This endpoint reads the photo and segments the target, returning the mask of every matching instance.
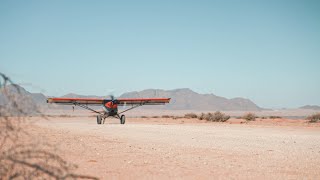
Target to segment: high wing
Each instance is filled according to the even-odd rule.
[[[166,103],[169,103],[170,99],[171,98],[119,98],[121,99],[117,99],[113,100],[115,103],[121,106],[124,105],[162,105]],[[47,101],[47,103],[53,103],[71,105],[75,104],[92,105],[101,105],[105,102],[103,101],[111,101],[111,99],[91,98],[48,98]]]
[[[92,105],[102,105],[104,100],[105,99],[93,98],[48,98],[47,101],[47,103],[53,103],[62,104],[71,105],[75,104]]]
[[[115,101],[119,106],[126,105],[162,105],[170,102],[170,98],[124,98],[120,99],[116,99]]]

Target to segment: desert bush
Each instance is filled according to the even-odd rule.
[[[141,116],[141,118],[149,118],[146,116]]]
[[[198,119],[201,120],[205,120],[205,113],[201,113],[199,117],[198,115]]]
[[[205,120],[215,122],[223,122],[227,121],[230,117],[229,115],[225,115],[225,114],[218,111],[214,113],[208,113],[206,114],[202,113],[198,118],[198,119],[203,120]]]
[[[244,119],[248,121],[256,121],[254,120],[258,117],[253,113],[248,113],[244,115],[243,114],[242,119]]]
[[[280,116],[269,116],[270,119],[282,119],[282,117]]]
[[[179,116],[174,116],[171,118],[176,119],[180,119],[184,117]]]
[[[213,116],[213,121],[218,122],[224,122],[228,120],[229,118],[230,120],[230,116],[228,115],[224,115],[226,114],[219,112],[221,111],[218,111],[214,113]]]
[[[194,113],[188,113],[184,115],[184,118],[190,119],[194,118],[197,118],[198,116]]]
[[[65,114],[64,114],[58,116],[60,117],[69,118],[73,116]],[[94,116],[95,116],[95,115],[94,114]]]
[[[162,118],[173,118],[173,116],[167,115],[162,115]]]
[[[316,114],[311,115],[307,117],[307,120],[309,120],[309,122],[314,123],[320,121],[320,113],[316,113]]]
[[[159,118],[159,116],[152,116],[152,118]]]

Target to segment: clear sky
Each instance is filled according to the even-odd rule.
[[[117,95],[123,92],[151,88],[167,89],[188,88],[200,93],[211,93],[229,98],[238,97],[249,98],[260,106],[273,108],[288,107],[297,107],[308,104],[320,104],[320,1],[302,0],[223,0],[193,1],[189,0],[133,1],[103,1],[75,0],[51,1],[41,0],[37,1],[1,0],[0,5],[0,71],[7,74],[16,82],[33,92],[43,91],[46,95],[60,96],[70,92],[82,94],[106,95],[112,93]]]

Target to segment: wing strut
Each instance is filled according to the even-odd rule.
[[[82,108],[86,109],[99,114],[103,115],[103,113],[96,111],[92,109],[85,105],[80,104],[76,102],[72,103],[76,106],[78,106]]]
[[[144,103],[142,103],[137,105],[136,105],[119,113],[117,114],[121,114],[125,112],[133,109],[144,105]]]

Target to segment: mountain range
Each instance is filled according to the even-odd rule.
[[[320,110],[320,106],[314,105],[308,105],[300,107],[300,109],[304,109],[313,110]]]
[[[191,90],[187,88],[182,88],[180,89],[169,90],[153,89],[148,89],[140,91],[126,92],[117,98],[148,98],[167,97],[171,98],[170,103],[163,106],[145,106],[140,108],[153,109],[151,108],[174,110],[201,110],[214,111],[218,110],[223,111],[254,111],[267,110],[260,107],[250,100],[241,97],[237,98],[228,99],[223,97],[212,94],[200,94]],[[71,108],[64,106],[52,106],[47,104],[45,100],[49,97],[41,93],[33,93],[29,92],[20,86],[7,85],[5,88],[0,88],[0,107],[6,105],[7,100],[3,94],[4,89],[12,94],[19,94],[20,99],[29,103],[33,103],[43,108],[60,108],[58,109]],[[60,97],[81,98],[108,98],[108,96],[82,95],[70,93]],[[298,109],[311,110],[315,110],[320,111],[320,106],[314,105],[307,105],[298,108]]]
[[[251,100],[243,98],[235,98],[229,99],[211,94],[200,94],[195,92],[190,89],[186,88],[169,90],[153,89],[149,89],[141,91],[136,91],[125,93],[117,98],[148,98],[167,97],[171,98],[170,103],[164,106],[145,106],[144,108],[152,109],[153,108],[161,109],[182,110],[206,110],[210,111],[217,110],[226,111],[230,110],[239,111],[258,111],[263,109],[255,104]],[[33,102],[40,106],[44,107],[48,107],[46,100],[47,96],[41,93],[31,93],[26,90],[20,86],[16,86],[19,90],[21,95],[28,98]],[[108,96],[87,96],[70,93],[61,97],[82,98],[104,98]],[[10,92],[17,93],[17,89],[11,85],[9,85],[5,88]],[[0,91],[0,104],[2,104],[6,101],[2,93]]]
[[[153,89],[149,89],[141,91],[137,91],[125,93],[120,96],[120,98],[143,98],[170,97],[171,99],[170,103],[160,108],[162,109],[185,110],[221,110],[225,111],[228,110],[251,111],[258,111],[262,109],[250,100],[243,98],[237,98],[229,99],[211,94],[200,94],[193,91],[187,88],[170,90]]]

